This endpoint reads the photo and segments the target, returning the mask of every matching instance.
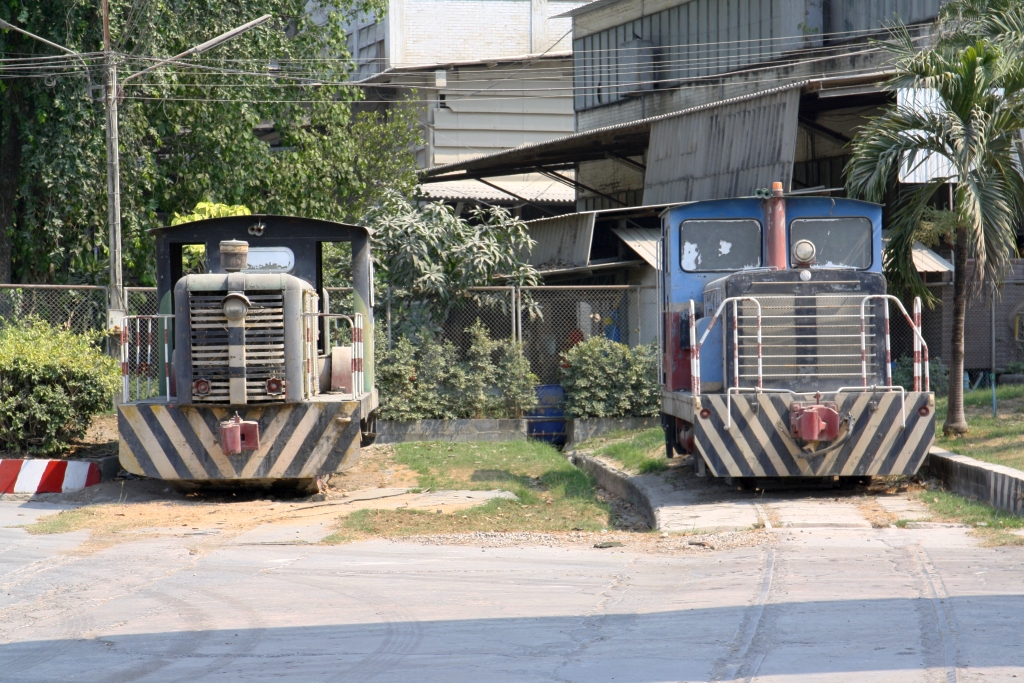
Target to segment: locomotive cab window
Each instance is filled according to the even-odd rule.
[[[809,241],[815,246],[815,259],[811,267],[826,268],[843,268],[866,269],[872,265],[872,225],[869,219],[862,217],[823,217],[819,218],[795,219],[790,224],[790,247],[803,239]]]
[[[693,219],[684,221],[680,225],[681,264],[684,271],[693,272],[735,271],[760,267],[762,262],[761,222],[751,219]]]
[[[246,267],[243,272],[260,273],[286,273],[291,272],[295,265],[295,257],[293,252],[290,248],[281,246],[267,247],[257,247],[249,246]]]

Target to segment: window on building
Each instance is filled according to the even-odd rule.
[[[823,217],[821,218],[795,219],[790,223],[790,245],[794,244],[798,241],[804,239],[811,241],[816,247],[816,268],[847,268],[866,269],[872,265],[872,225],[869,219],[862,217]]]
[[[761,222],[751,219],[694,219],[683,221],[680,227],[680,239],[681,263],[683,270],[690,272],[731,271],[760,267],[762,260]]]

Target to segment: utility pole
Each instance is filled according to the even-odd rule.
[[[117,67],[114,54],[111,47],[108,0],[103,0],[101,5],[104,53],[107,73],[106,98],[106,135],[108,203],[109,253],[109,288],[108,329],[119,325],[127,310],[124,296],[121,251],[121,216],[119,170],[118,107]]]
[[[107,72],[105,100],[106,108],[106,131],[110,273],[108,317],[108,329],[120,325],[126,312],[122,271],[120,184],[119,177],[118,102],[121,94],[118,82],[116,57],[111,45],[109,13],[109,0],[101,0],[103,47]],[[160,61],[147,68],[127,76],[121,84],[184,58],[200,54],[240,35],[270,20],[272,15],[264,15],[177,55]],[[0,29],[14,30],[64,52],[82,58],[80,54],[0,20]],[[88,67],[83,60],[83,64],[88,75]]]

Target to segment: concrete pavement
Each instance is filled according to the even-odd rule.
[[[566,547],[483,548],[374,541],[340,546],[234,544],[216,537],[156,536],[96,549],[86,544],[87,532],[32,537],[18,528],[0,528],[0,679],[10,682],[77,681],[618,681],[996,681],[1024,677],[1020,616],[1024,611],[1024,548],[980,548],[964,528],[909,529],[820,526],[823,504],[801,496],[789,504],[767,503],[777,523],[758,546],[670,555],[616,548]],[[32,503],[0,502],[0,527],[24,522],[46,511]]]

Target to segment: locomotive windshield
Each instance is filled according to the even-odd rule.
[[[288,273],[294,268],[295,260],[293,251],[287,247],[278,246],[274,247],[249,247],[246,267],[242,272],[265,273]]]
[[[709,220],[684,220],[680,227],[681,260],[683,270],[690,272],[723,271],[732,271],[760,267],[762,250],[761,225],[759,221],[751,219],[729,219]]]
[[[790,223],[790,244],[794,244],[800,240],[808,240],[814,244],[817,253],[815,266],[821,268],[845,268],[866,269],[872,265],[872,226],[869,219],[862,217],[821,217],[823,218],[795,219]]]

